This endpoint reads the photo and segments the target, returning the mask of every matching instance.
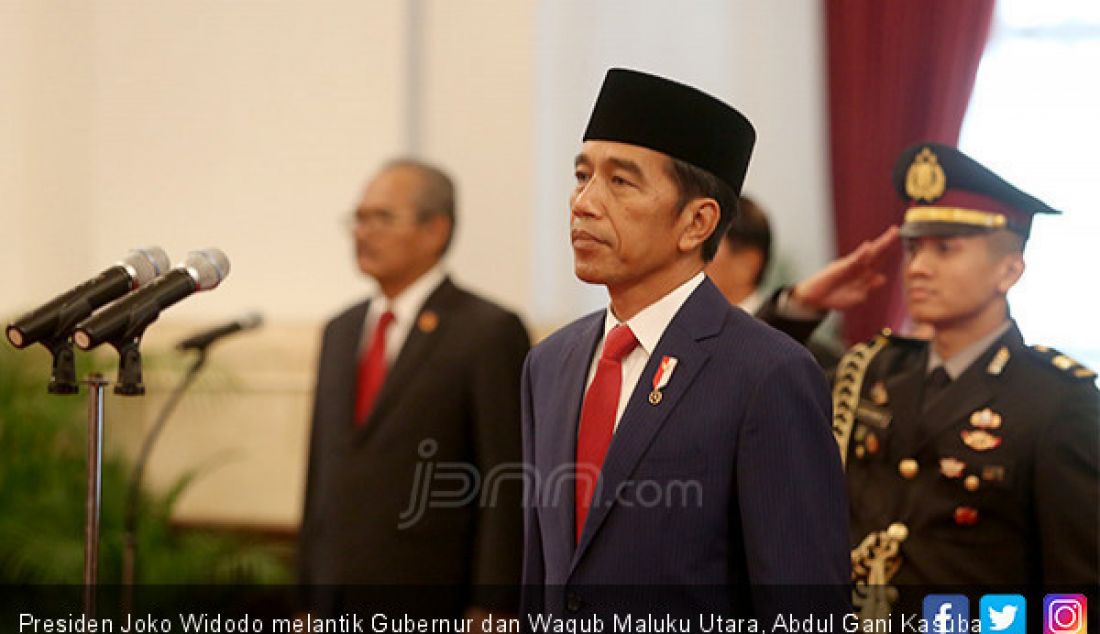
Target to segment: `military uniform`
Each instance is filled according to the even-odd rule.
[[[1007,321],[940,360],[931,343],[885,333],[848,351],[838,367],[834,381],[834,428],[845,464],[850,500],[854,577],[871,584],[948,586],[1074,586],[1084,589],[1100,586],[1100,399],[1093,371],[1052,349],[1026,346],[1017,326]],[[1026,241],[1034,213],[1058,213],[1041,201],[1021,191],[955,148],[929,143],[905,149],[894,168],[894,186],[910,204],[900,231],[916,250],[941,238],[1010,232]],[[915,285],[937,284],[926,258],[919,269],[906,271]],[[952,314],[928,313],[950,328],[967,313]],[[960,286],[947,286],[936,292],[963,293]]]
[[[1100,397],[1094,384],[1096,374],[1055,351],[1026,345],[1014,324],[930,404],[924,406],[929,343],[885,334],[850,350],[838,368],[833,402],[840,430],[847,418],[852,425],[843,445],[851,506],[851,534],[853,546],[896,522],[905,525],[908,535],[900,545],[900,566],[892,580],[897,584],[1023,585],[1033,582],[1095,585],[1100,577],[1098,547],[1098,449],[1100,445]]]

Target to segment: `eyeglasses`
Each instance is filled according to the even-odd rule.
[[[354,210],[346,215],[343,221],[346,229],[353,232],[358,229],[381,230],[391,230],[399,227],[419,224],[424,220],[417,216],[401,216],[391,211],[385,210]]]

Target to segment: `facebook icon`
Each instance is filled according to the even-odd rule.
[[[965,595],[938,595],[934,594],[925,596],[923,603],[923,618],[928,632],[934,634],[964,634],[969,632],[969,601]]]

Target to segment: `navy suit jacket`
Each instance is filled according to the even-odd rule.
[[[603,334],[605,311],[594,313],[561,329],[532,350],[525,363],[522,394],[524,455],[528,471],[525,519],[524,612],[568,615],[606,610],[593,595],[594,586],[659,586],[666,608],[692,610],[715,608],[713,588],[721,588],[722,609],[737,614],[775,613],[777,604],[764,605],[760,586],[826,584],[841,588],[849,582],[848,510],[840,455],[830,429],[831,401],[825,377],[808,353],[793,340],[730,305],[708,278],[691,294],[663,334],[630,398],[607,454],[580,543],[575,543],[573,466],[579,417],[592,355]],[[679,361],[658,405],[649,401],[653,377],[664,355]],[[705,598],[699,589],[706,585],[712,590]]]

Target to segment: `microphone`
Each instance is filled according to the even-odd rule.
[[[168,256],[159,246],[131,250],[126,257],[94,278],[83,283],[58,296],[23,316],[7,326],[6,332],[7,338],[14,347],[21,349],[40,341],[61,337],[67,337],[74,326],[89,315],[97,308],[157,278],[169,268]]]
[[[177,350],[196,350],[202,352],[213,343],[219,339],[237,332],[253,329],[262,325],[263,321],[262,315],[256,312],[251,312],[229,323],[193,335],[177,344]]]
[[[146,327],[159,317],[160,312],[197,291],[212,290],[229,274],[230,264],[226,255],[217,248],[190,252],[184,261],[146,286],[126,296],[78,324],[73,336],[74,343],[82,349],[89,350],[107,341],[116,342],[138,337]]]

